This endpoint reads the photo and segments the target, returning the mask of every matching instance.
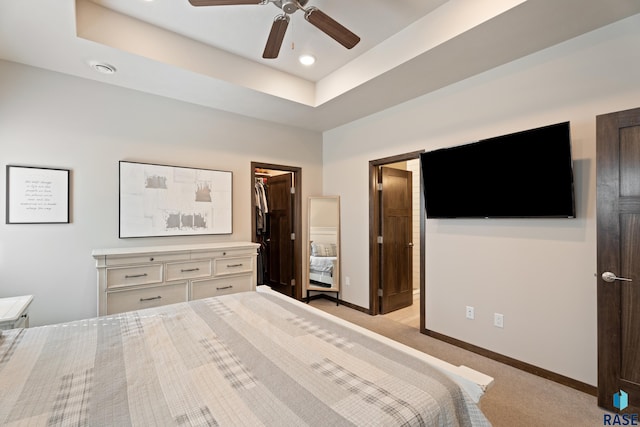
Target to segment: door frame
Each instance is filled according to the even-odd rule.
[[[255,211],[256,207],[254,194],[255,178],[256,178],[255,169],[259,168],[283,171],[293,173],[293,179],[295,191],[294,195],[293,218],[295,239],[294,240],[293,273],[295,284],[293,296],[298,300],[302,300],[302,201],[302,169],[298,167],[251,161],[250,197],[251,199],[251,242],[257,242],[256,234]]]
[[[398,162],[419,159],[424,150],[407,153],[369,161],[369,308],[369,314],[378,315],[380,311],[378,293],[378,285],[380,281],[380,249],[377,239],[381,220],[380,203],[381,199],[378,184],[380,176],[379,167]],[[424,199],[422,177],[420,177],[420,241],[419,245],[420,257],[420,330],[423,334],[426,330],[425,323],[425,222]]]

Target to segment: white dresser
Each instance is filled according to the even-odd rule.
[[[256,282],[256,260],[258,244],[249,242],[226,242],[209,244],[158,246],[93,250],[92,255],[96,261],[98,284],[98,316],[106,315],[231,293],[255,290]]]

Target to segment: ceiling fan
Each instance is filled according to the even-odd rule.
[[[194,6],[246,5],[250,4],[263,5],[272,3],[281,9],[284,13],[275,17],[271,29],[263,54],[263,58],[268,59],[272,59],[277,58],[289,23],[289,15],[299,10],[303,10],[305,19],[312,24],[348,49],[352,48],[361,40],[358,36],[315,7],[304,8],[309,0],[188,0]]]

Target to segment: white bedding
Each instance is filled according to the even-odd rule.
[[[354,325],[261,286],[258,292],[245,292],[55,325],[7,331],[0,339],[0,425],[161,426],[320,426],[404,425],[409,426],[490,426],[476,403],[492,379],[465,367],[454,366]]]
[[[310,256],[310,270],[314,272],[326,272],[331,273],[333,270],[334,264],[338,257],[324,257]]]
[[[361,334],[372,337],[398,350],[425,361],[425,362],[443,372],[464,389],[473,400],[474,402],[478,403],[484,394],[494,381],[492,377],[470,368],[463,365],[457,366],[388,338],[347,321],[327,313],[304,304],[299,304],[303,309],[305,308],[315,312],[319,316],[325,317],[338,324],[340,324]],[[280,298],[288,298],[264,286],[260,286],[257,291],[268,293]]]

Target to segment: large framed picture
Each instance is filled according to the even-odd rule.
[[[70,170],[24,166],[6,165],[6,224],[52,224],[69,223],[69,212]]]
[[[124,161],[119,161],[119,238],[171,236],[227,234],[232,234],[232,172],[215,170]]]

